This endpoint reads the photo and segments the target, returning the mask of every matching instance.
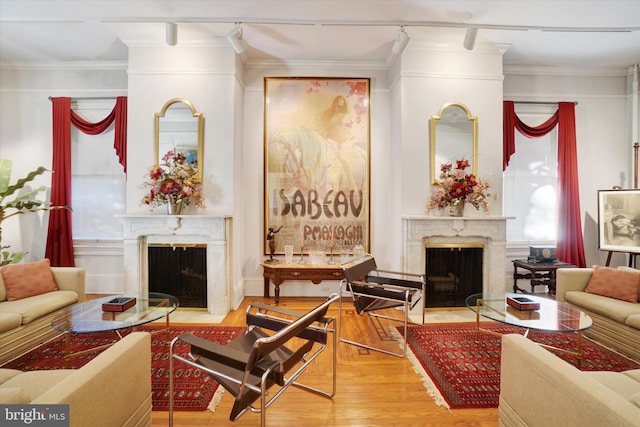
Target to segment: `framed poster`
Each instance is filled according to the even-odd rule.
[[[600,250],[634,253],[640,253],[640,190],[602,190],[598,191],[598,213],[599,247]]]
[[[370,82],[368,78],[290,78],[266,77],[265,82],[264,117],[264,253],[269,254],[269,241],[274,240],[276,254],[284,253],[284,245],[294,245],[294,251],[298,253],[303,243],[307,254],[309,250],[325,250],[353,247],[361,244],[368,253],[370,228]]]

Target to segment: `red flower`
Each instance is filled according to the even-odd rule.
[[[169,202],[174,203],[178,203],[183,206],[187,206],[193,201],[196,207],[204,207],[204,201],[200,189],[200,185],[197,180],[198,171],[195,165],[187,164],[186,157],[183,153],[176,153],[171,149],[162,158],[163,164],[149,168],[148,173],[148,179],[143,185],[149,188],[147,194],[142,198],[141,203],[155,207],[155,206]]]
[[[471,163],[466,159],[459,159],[455,161],[455,169],[451,161],[440,165],[440,173],[438,187],[433,192],[427,207],[428,212],[436,208],[442,208],[450,206],[459,205],[466,202],[469,203],[478,209],[482,207],[485,212],[488,212],[488,205],[486,199],[490,195],[488,191],[489,186],[488,183],[478,180],[474,174],[466,174],[465,169],[469,167]]]

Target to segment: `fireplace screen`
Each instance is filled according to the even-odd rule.
[[[483,270],[483,244],[469,244],[465,245],[445,244],[439,245],[426,245],[426,266],[425,270],[427,285],[426,308],[443,307],[464,307],[466,297],[472,294],[482,292]]]
[[[207,308],[207,280],[206,257],[206,245],[149,245],[148,249],[149,281],[149,291],[165,293],[178,297],[181,307]]]

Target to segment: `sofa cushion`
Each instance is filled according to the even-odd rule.
[[[7,301],[2,303],[2,312],[9,312],[19,314],[21,317],[23,325],[31,322],[36,319],[49,314],[61,308],[71,305],[78,301],[78,296],[76,292],[72,291],[56,291],[21,299],[14,301]]]
[[[18,327],[22,324],[22,316],[16,313],[12,313],[4,312],[2,307],[4,306],[0,302],[0,333],[2,333],[14,329]]]
[[[635,314],[628,316],[625,322],[625,325],[640,330],[640,314]]]
[[[58,369],[54,370],[48,370],[24,372],[12,378],[4,383],[2,387],[15,388],[20,388],[29,399],[30,402],[50,389],[72,374],[75,371],[71,369]]]
[[[631,403],[640,408],[640,392],[639,392],[635,394],[630,398]]]
[[[6,381],[22,373],[22,371],[14,369],[12,369],[0,368],[0,385],[4,384]]]
[[[596,294],[634,303],[638,303],[638,295],[640,284],[640,271],[632,271],[596,265],[590,280],[584,292]]]
[[[640,304],[636,303],[631,303],[599,295],[578,291],[570,291],[565,293],[565,300],[570,303],[578,307],[592,312],[613,320],[618,323],[624,324],[628,317],[632,315],[640,314]]]
[[[586,372],[589,376],[610,389],[628,401],[632,401],[640,391],[640,383],[631,378],[630,377],[618,372],[600,371],[593,371],[589,372]]]
[[[3,279],[7,294],[7,301],[13,301],[28,297],[58,290],[57,286],[50,268],[50,263],[48,259],[22,264],[13,264],[4,266],[0,269]]]
[[[0,387],[0,403],[5,404],[26,404],[30,402],[29,398],[24,392],[21,388],[13,387]]]
[[[640,369],[636,369],[632,370],[628,370],[623,372],[623,374],[633,379],[639,383],[640,385]]]

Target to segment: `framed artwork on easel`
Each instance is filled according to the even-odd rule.
[[[285,244],[294,245],[296,253],[303,244],[308,249],[328,250],[337,246],[350,247],[361,244],[368,251],[369,246],[370,204],[370,129],[369,78],[266,77],[265,82],[264,111],[264,254],[269,253],[269,240],[274,239],[275,253],[283,254]],[[269,229],[279,231],[267,240]]]
[[[640,190],[635,189],[631,190],[602,190],[598,191],[598,209],[599,249],[612,252],[640,253]]]

